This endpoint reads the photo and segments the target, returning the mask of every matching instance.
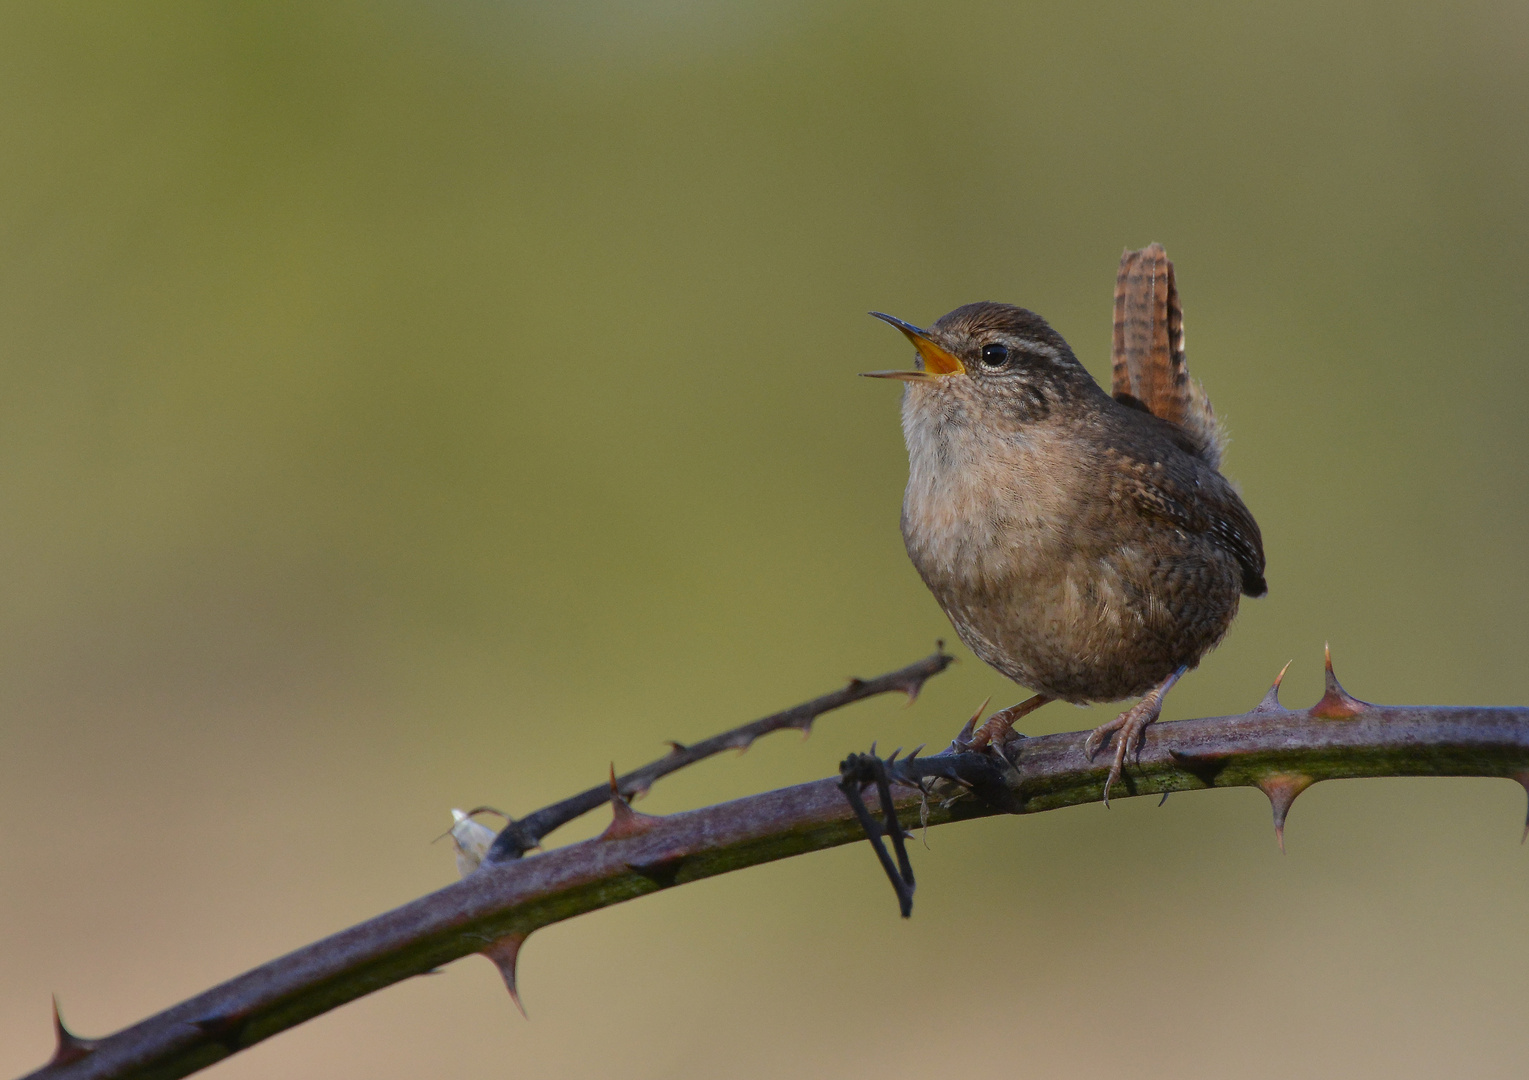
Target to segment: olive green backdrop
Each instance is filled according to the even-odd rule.
[[[1396,702],[1529,703],[1526,434],[1529,201],[1529,9],[1517,2],[1220,4],[568,2],[536,6],[463,0],[448,4],[4,4],[0,29],[0,1075],[32,1068],[49,1054],[48,993],[82,1034],[102,1034],[267,959],[453,880],[447,810],[487,802],[519,814],[702,735],[924,655],[950,629],[906,562],[896,525],[905,467],[894,388],[854,374],[904,363],[908,349],[868,308],[923,322],[971,299],[1016,300],[1047,315],[1097,374],[1107,367],[1111,286],[1120,249],[1162,240],[1178,267],[1192,364],[1232,431],[1228,468],[1264,527],[1271,589],[1169,702],[1169,718],[1243,710],[1292,656],[1288,701],[1316,698],[1324,639],[1357,696]],[[1296,804],[1282,858],[1257,791],[1206,792],[936,830],[918,852],[919,909],[906,923],[864,844],[689,886],[539,932],[522,956],[525,1023],[477,958],[353,1004],[216,1068],[226,1078],[935,1076],[1520,1076],[1528,1048],[1529,855],[1519,844],[1525,794],[1505,780],[1322,784]],[[830,774],[845,750],[945,742],[980,700],[1021,694],[960,649],[962,661],[912,708],[878,700],[662,783],[643,809],[664,812]],[[1031,718],[1030,732],[1082,729],[1109,715],[1054,706]]]

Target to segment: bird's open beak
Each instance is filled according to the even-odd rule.
[[[878,371],[862,373],[865,377],[885,378],[906,381],[931,381],[941,376],[958,373],[964,373],[965,369],[962,363],[956,356],[934,341],[925,330],[881,312],[869,312],[873,317],[883,320],[900,330],[915,346],[924,364],[923,370],[903,371]]]

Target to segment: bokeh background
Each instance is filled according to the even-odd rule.
[[[1315,699],[1325,639],[1350,690],[1377,701],[1529,703],[1526,281],[1529,209],[1529,7],[1513,1],[1130,4],[564,0],[561,4],[459,3],[4,4],[0,20],[0,1074],[31,1069],[49,1055],[48,993],[83,1035],[104,1034],[260,962],[452,881],[448,808],[487,802],[519,814],[695,738],[924,655],[949,629],[904,558],[896,523],[905,468],[894,387],[854,378],[908,354],[872,307],[924,322],[970,299],[1013,299],[1048,315],[1097,375],[1106,375],[1112,277],[1121,248],[1162,240],[1178,267],[1192,363],[1234,436],[1227,465],[1264,527],[1271,591],[1170,700],[1169,718],[1243,710],[1292,656],[1287,701]],[[1525,794],[1506,780],[1390,780],[1321,785],[1297,803],[1282,858],[1257,791],[1210,792],[938,829],[918,856],[919,908],[906,924],[863,844],[696,884],[541,931],[522,955],[525,1023],[480,958],[355,1003],[214,1068],[220,1077],[777,1076],[1519,1076],[1529,1045],[1529,853],[1519,846]],[[643,809],[664,812],[826,775],[847,749],[946,741],[978,701],[1021,693],[963,651],[913,708],[877,700],[662,783]],[[1081,729],[1108,715],[1054,706],[1030,718],[1031,733]]]

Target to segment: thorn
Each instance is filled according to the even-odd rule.
[[[978,707],[964,726],[953,745],[961,752],[971,748],[974,733],[977,725],[991,701],[990,694]]]
[[[963,753],[971,749],[972,742],[976,726],[991,699],[990,695],[978,708],[972,716],[965,724],[951,744],[950,748],[951,752]]]
[[[1335,720],[1352,718],[1362,712],[1368,703],[1359,700],[1348,694],[1339,683],[1333,671],[1330,649],[1324,642],[1325,678],[1325,690],[1323,698],[1311,708],[1310,713],[1314,718]]]
[[[1276,837],[1281,853],[1285,853],[1284,836],[1284,826],[1288,812],[1296,797],[1315,782],[1313,778],[1302,774],[1273,773],[1256,782],[1257,786],[1264,792],[1271,802]]]
[[[865,681],[857,676],[851,676],[848,680],[846,690],[856,691],[865,685]]]
[[[495,964],[515,1005],[525,1019],[529,1019],[518,992],[516,970],[519,951],[529,935],[525,933],[511,933],[500,938],[478,952]]]
[[[642,834],[649,830],[661,818],[632,810],[627,800],[623,798],[618,788],[612,763],[610,773],[610,799],[613,815],[612,822],[597,839],[601,841],[619,839]]]
[[[671,755],[682,754],[686,752],[688,748],[684,744],[674,740],[665,740],[665,742],[671,749],[670,751]]]
[[[1293,661],[1287,661],[1277,676],[1269,690],[1254,709],[1253,712],[1285,711],[1279,700],[1279,689],[1286,674]]]
[[[53,1012],[53,1023],[56,1042],[55,1052],[48,1063],[48,1067],[63,1066],[82,1059],[96,1048],[96,1041],[83,1039],[71,1033],[62,1021],[57,995],[52,998]]]

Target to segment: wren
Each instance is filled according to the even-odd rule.
[[[1146,696],[1086,738],[1089,757],[1118,732],[1104,800],[1175,682],[1223,638],[1238,610],[1240,596],[1263,596],[1265,560],[1259,528],[1233,485],[1218,472],[1225,439],[1202,387],[1188,376],[1174,270],[1160,244],[1123,254],[1116,287],[1111,394],[1099,387],[1058,332],[1034,312],[1008,304],[981,302],[958,307],[925,329],[873,312],[902,331],[917,349],[916,370],[866,373],[903,381],[902,424],[910,465],[900,524],[908,555],[964,643],[985,662],[1036,694],[994,715],[969,738],[974,750],[1002,739],[1020,717],[1055,699],[1083,704]]]

